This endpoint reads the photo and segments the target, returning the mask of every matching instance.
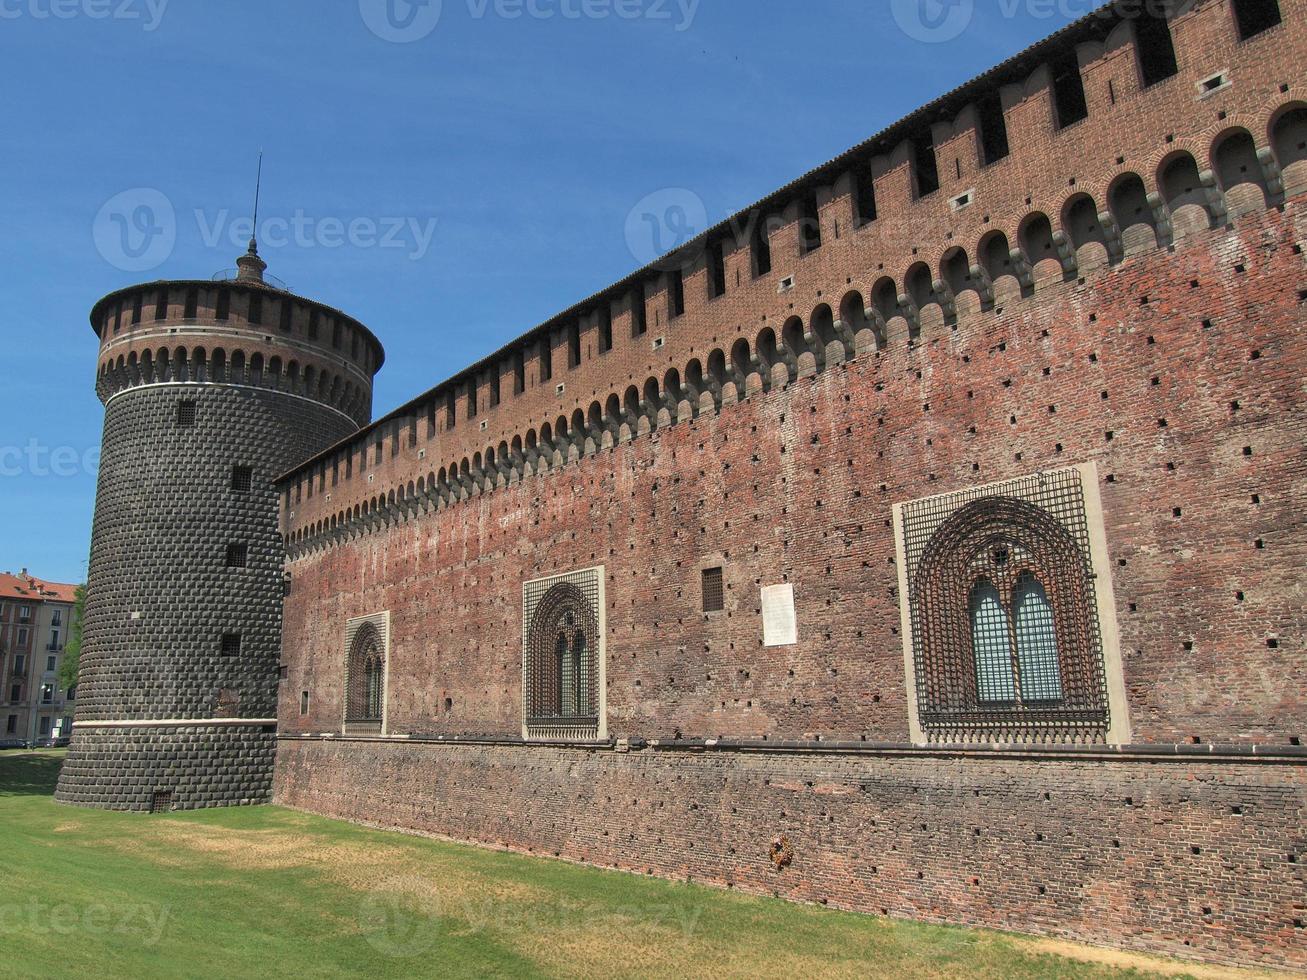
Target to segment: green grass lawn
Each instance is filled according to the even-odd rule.
[[[51,797],[62,753],[0,754],[0,972],[7,976],[347,976],[705,976],[1086,977],[1176,975],[1176,965],[1067,947],[1068,957],[1047,951],[1051,944],[990,932],[903,923],[369,829],[270,806],[150,816],[58,806]]]

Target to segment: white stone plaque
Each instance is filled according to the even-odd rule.
[[[763,621],[764,643],[765,647],[773,647],[793,645],[797,644],[797,626],[794,602],[793,584],[781,584],[763,587],[761,593],[761,605]]]

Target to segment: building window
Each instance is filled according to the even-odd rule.
[[[303,716],[307,715],[309,711],[310,701],[310,696],[309,691],[306,690],[301,692],[299,708],[299,714]]]
[[[601,627],[603,581],[601,569],[593,569],[527,583],[524,587],[524,654],[525,734],[530,739],[591,741],[603,737],[603,635]]]
[[[40,691],[40,699],[42,704],[51,704],[53,701],[54,688],[52,684],[42,684]]]
[[[52,611],[51,624],[53,626],[59,626],[62,622],[62,611],[57,609]]]
[[[60,631],[57,629],[52,629],[50,638],[49,649],[58,650],[60,645]]]
[[[252,489],[252,467],[236,465],[232,467],[231,482],[231,488],[233,492],[244,494],[250,493]]]
[[[28,642],[28,630],[24,628],[20,628],[17,632],[17,646],[26,646]]]
[[[707,255],[709,279],[709,294],[712,299],[722,296],[726,291],[726,274],[724,250],[726,242],[716,241],[709,241]]]
[[[1282,20],[1278,0],[1234,0],[1234,10],[1240,38],[1246,40],[1280,24]]]
[[[221,655],[228,657],[240,656],[242,638],[240,633],[224,633],[221,638]]]
[[[668,311],[669,319],[674,319],[683,315],[685,311],[684,286],[684,272],[677,268],[668,274]]]
[[[1136,49],[1143,85],[1147,88],[1176,75],[1178,71],[1177,59],[1172,36],[1165,12],[1144,10],[1136,22]]]
[[[229,543],[226,552],[226,566],[230,568],[243,568],[247,566],[248,550],[248,545],[242,541],[238,543]]]
[[[10,699],[11,703],[19,703],[21,700],[21,684],[13,684],[11,687],[11,692]]]
[[[30,606],[24,605],[19,608],[19,621],[24,622],[30,620]]]
[[[247,317],[249,324],[258,325],[262,324],[262,296],[257,293],[251,293],[248,297],[248,308]]]
[[[48,716],[42,716],[39,720],[39,734],[43,737],[48,737],[50,731],[52,719]]]
[[[579,366],[581,362],[581,352],[580,329],[579,324],[573,323],[567,329],[568,351],[568,362],[569,368],[575,368]]]
[[[1063,129],[1088,117],[1088,109],[1083,80],[1077,55],[1073,52],[1052,66],[1052,83],[1056,128]]]
[[[198,289],[192,287],[187,290],[184,297],[184,304],[183,319],[188,320],[192,320],[197,317],[198,305]]]
[[[74,701],[76,698],[76,694],[77,688],[75,684],[74,686],[67,688],[66,701]]]
[[[613,346],[612,323],[611,305],[605,302],[598,312],[598,346],[600,354],[609,352]]]
[[[855,216],[859,225],[877,220],[878,214],[875,183],[870,161],[861,164],[855,170],[852,177],[854,186]]]
[[[978,119],[980,127],[980,137],[983,165],[988,166],[1009,155],[1010,149],[1005,117],[1000,92],[994,91],[978,101]]]
[[[819,208],[816,191],[812,191],[804,195],[799,202],[799,224],[800,250],[801,254],[806,254],[821,247],[822,239]]]
[[[229,318],[230,306],[230,291],[224,287],[218,290],[214,318],[219,321],[224,321]]]
[[[1120,676],[1119,653],[1105,642],[1099,617],[1111,615],[1110,576],[1104,557],[1091,548],[1090,517],[1100,522],[1093,467],[1062,470],[895,506],[907,621],[910,681],[915,691],[914,738],[943,743],[1050,741],[1093,743],[1124,740],[1124,706],[1111,703],[1108,678]],[[1092,488],[1092,506],[1086,506],[1087,487]]]
[[[719,567],[703,569],[701,579],[702,608],[704,612],[715,612],[724,610],[723,568]]]
[[[16,654],[14,660],[14,672],[17,674],[21,674],[25,673],[26,667],[26,654]]]
[[[197,403],[193,400],[182,400],[177,402],[177,410],[176,423],[178,428],[185,428],[194,427],[196,423]]]
[[[169,308],[168,297],[168,289],[162,288],[158,291],[154,319],[157,321],[166,320]]]
[[[347,630],[345,730],[350,733],[381,733],[384,721],[386,689],[386,667],[389,614],[383,613],[350,621]]]
[[[916,198],[923,198],[939,191],[940,183],[936,150],[931,133],[923,133],[912,141],[913,155],[913,170]]]
[[[134,297],[132,310],[131,321],[133,325],[140,323],[143,315],[144,294],[141,292],[137,292]]]
[[[644,284],[638,284],[632,291],[630,299],[632,320],[632,336],[641,336],[647,332],[647,299],[646,290]]]
[[[16,734],[17,719],[17,715],[11,714],[7,717],[6,734]]]
[[[47,657],[47,661],[46,672],[52,672],[56,669],[57,663],[57,656],[51,655]]]

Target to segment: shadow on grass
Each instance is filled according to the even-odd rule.
[[[53,796],[59,773],[65,753],[12,752],[0,754],[0,797],[25,795],[30,796]]]

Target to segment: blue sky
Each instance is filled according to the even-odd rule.
[[[256,153],[265,150],[262,252],[273,272],[298,292],[344,309],[372,327],[389,351],[375,391],[380,415],[553,314],[643,265],[649,257],[627,234],[628,217],[639,200],[675,187],[691,192],[711,223],[726,217],[1087,11],[1088,0],[929,0],[926,21],[916,21],[918,0],[444,0],[416,8],[396,0],[0,0],[0,201],[4,356],[0,363],[0,568],[77,582],[85,575],[102,409],[93,392],[96,347],[86,314],[101,294],[138,281],[206,277],[233,265],[250,205]],[[115,242],[108,203],[143,188],[171,208],[174,234],[133,263]]]

